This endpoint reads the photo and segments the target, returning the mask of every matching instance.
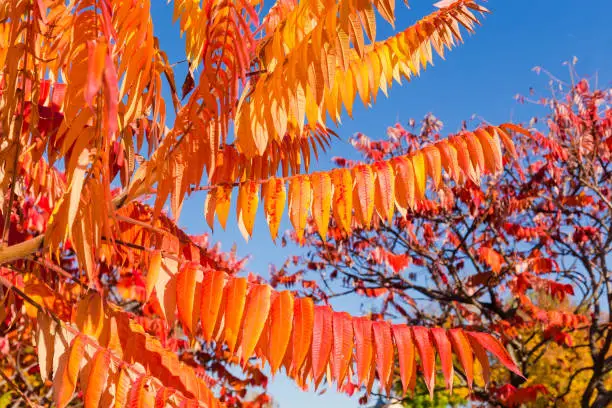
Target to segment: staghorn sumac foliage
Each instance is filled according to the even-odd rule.
[[[328,116],[338,125],[343,108],[351,115],[356,96],[367,106],[396,82],[412,79],[475,29],[488,10],[474,0],[439,1],[438,10],[382,41],[375,41],[376,14],[394,25],[394,0],[355,1],[279,0],[260,21],[265,6],[259,0],[219,1],[174,0],[174,18],[185,41],[185,59],[190,69],[178,95],[173,66],[156,38],[149,0],[5,0],[0,3],[0,334],[2,391],[18,404],[66,406],[263,406],[270,403],[262,366],[283,371],[303,388],[333,382],[348,394],[362,387],[368,394],[375,384],[390,393],[398,369],[405,390],[422,376],[433,392],[438,353],[446,386],[452,388],[454,366],[473,373],[475,361],[487,368],[492,355],[518,377],[522,372],[495,335],[468,327],[409,325],[334,310],[324,301],[292,291],[277,291],[258,275],[240,276],[244,260],[220,250],[209,236],[189,236],[178,221],[185,198],[196,191],[207,191],[204,217],[210,226],[226,226],[234,195],[238,227],[246,239],[252,234],[260,201],[273,239],[277,237],[281,218],[286,212],[300,242],[310,236],[309,214],[322,238],[357,237],[364,228],[378,228],[428,205],[426,177],[431,177],[437,190],[451,182],[476,192],[480,178],[501,172],[506,161],[515,156],[514,134],[530,134],[514,124],[485,125],[395,156],[310,174],[311,164],[338,136],[326,126]],[[378,256],[399,272],[409,266],[410,259],[382,251]],[[480,256],[502,265],[491,251],[479,251]],[[579,243],[593,235],[584,228]],[[431,242],[436,231],[430,230],[423,243]],[[381,293],[362,284],[363,293]]]
[[[483,189],[462,169],[469,182],[462,184],[445,183],[454,174],[447,170],[440,183],[437,171],[425,181],[432,187],[425,199],[391,221],[381,219],[374,229],[359,228],[349,237],[343,236],[341,223],[330,223],[327,241],[320,238],[314,219],[304,239],[309,250],[301,259],[292,259],[276,271],[271,281],[278,286],[291,286],[305,296],[323,300],[358,294],[371,315],[410,325],[453,327],[499,333],[509,354],[515,359],[523,376],[485,365],[465,372],[460,367],[472,353],[450,359],[435,335],[423,341],[436,346],[441,369],[432,371],[433,355],[419,361],[416,371],[423,374],[424,381],[410,384],[417,394],[405,394],[405,374],[400,367],[394,371],[394,396],[408,406],[418,405],[422,395],[448,383],[455,367],[455,391],[459,396],[485,406],[564,406],[603,407],[612,405],[612,199],[612,89],[594,89],[587,79],[580,79],[570,63],[570,84],[552,78],[552,96],[518,98],[520,102],[542,105],[547,114],[530,122],[527,132],[516,128],[515,146],[518,160],[504,163],[503,173],[497,177],[485,176]],[[406,128],[399,124],[388,129],[388,138],[376,141],[357,133],[350,141],[368,162],[376,163],[428,148],[431,139],[437,139],[443,123],[430,114],[420,123],[411,120]],[[353,166],[350,160],[335,158],[340,166]],[[434,169],[434,160],[425,163]]]

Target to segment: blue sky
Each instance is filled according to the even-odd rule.
[[[541,66],[561,78],[567,78],[567,67],[562,66],[562,62],[578,57],[578,71],[583,75],[597,76],[601,85],[609,85],[612,80],[612,31],[609,20],[612,13],[612,0],[491,0],[483,4],[493,12],[484,19],[482,27],[477,28],[475,35],[467,36],[463,45],[446,54],[446,60],[436,59],[434,67],[430,67],[418,78],[401,86],[394,85],[387,100],[381,93],[375,106],[368,110],[357,101],[352,120],[346,116],[338,132],[341,138],[329,154],[322,157],[319,166],[329,168],[331,156],[348,154],[351,149],[347,142],[348,138],[358,131],[376,139],[384,136],[386,128],[398,122],[405,124],[409,118],[421,119],[429,111],[443,121],[445,134],[459,129],[462,120],[468,120],[474,113],[492,123],[514,120],[527,120],[534,112],[532,107],[517,104],[513,97],[518,93],[527,94],[530,86],[545,94],[547,87],[547,77],[533,73],[532,67]],[[247,244],[237,231],[235,218],[228,222],[228,231],[215,230],[211,240],[222,242],[222,248],[229,250],[235,243],[239,254],[252,256],[246,270],[267,276],[270,263],[280,265],[293,249],[282,248],[271,241],[265,221],[259,213],[252,239]],[[270,392],[281,407],[333,407],[340,408],[357,406],[357,396],[349,398],[331,391],[319,396],[315,392],[303,393],[280,373],[271,383]],[[172,24],[172,6],[161,0],[152,0],[152,9],[156,34],[172,62],[184,59],[183,41],[179,38],[177,25]],[[210,233],[203,216],[204,193],[198,193],[186,201],[179,224],[193,234]],[[410,0],[410,10],[399,0],[396,5],[397,17],[396,26],[400,31],[433,10],[434,0]],[[358,307],[358,301],[343,300],[333,306],[354,312]],[[391,27],[380,18],[378,40],[392,34]],[[177,81],[183,81],[185,67],[177,69]],[[288,229],[287,220],[280,227]],[[266,1],[266,8],[273,3]]]

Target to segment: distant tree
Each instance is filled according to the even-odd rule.
[[[577,79],[572,65],[570,84],[551,78],[552,95],[535,101],[520,96],[521,103],[535,102],[548,110],[547,117],[532,119],[528,132],[520,132],[515,141],[518,160],[506,163],[501,177],[482,176],[475,171],[461,174],[466,184],[451,185],[449,179],[458,179],[451,165],[443,178],[428,178],[432,193],[391,222],[378,222],[375,230],[357,229],[347,238],[335,222],[329,226],[329,240],[319,238],[313,222],[306,235],[307,255],[291,261],[274,273],[273,284],[298,285],[303,295],[326,301],[342,296],[361,295],[372,316],[415,325],[439,327],[457,327],[501,333],[506,346],[524,375],[491,372],[486,365],[474,376],[463,371],[453,373],[462,380],[457,388],[472,387],[472,377],[476,377],[471,398],[486,405],[584,406],[605,407],[612,403],[612,189],[612,89],[592,89],[586,79]],[[443,123],[430,114],[421,122],[410,121],[407,129],[399,124],[389,129],[387,139],[377,141],[357,133],[350,142],[372,164],[421,149],[426,152],[431,140],[437,140]],[[462,129],[457,136],[475,138],[479,133]],[[351,160],[335,158],[340,167],[355,165]],[[432,380],[427,386],[429,393],[444,382]],[[436,166],[434,159],[423,162],[428,169]],[[493,379],[486,387],[482,379]],[[403,373],[395,371],[397,382]],[[419,371],[427,370],[421,361]],[[406,397],[407,406],[415,402]]]

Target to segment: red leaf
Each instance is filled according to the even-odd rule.
[[[435,384],[435,377],[434,373],[435,367],[435,350],[427,328],[418,326],[412,328],[415,341],[423,367],[423,372],[426,385],[432,398]]]
[[[390,323],[383,321],[378,321],[373,323],[373,329],[376,351],[376,367],[381,385],[385,389],[389,396],[390,390],[390,378],[394,357],[394,351]]]
[[[318,383],[325,371],[330,355],[332,347],[332,332],[333,328],[332,323],[332,309],[328,306],[314,306],[314,321],[312,343],[312,364],[313,376],[315,383]]]
[[[495,274],[499,273],[502,265],[504,261],[503,257],[496,251],[492,248],[483,246],[479,248],[478,253],[480,260],[488,265]]]
[[[475,342],[479,344],[485,349],[494,355],[503,365],[516,374],[522,377],[524,377],[510,355],[498,340],[486,333],[474,332],[466,332],[473,346]]]
[[[403,387],[403,392],[406,393],[411,381],[411,376],[413,375],[416,363],[415,358],[415,349],[410,328],[406,325],[393,325],[393,335],[398,351],[400,376]]]
[[[341,387],[345,379],[352,356],[353,344],[353,328],[351,316],[345,312],[333,312],[333,353],[331,362],[333,378],[337,381],[338,390]]]
[[[106,113],[107,127],[109,135],[114,136],[118,129],[118,108],[119,98],[118,79],[115,65],[110,55],[107,52],[106,57],[104,73],[104,80],[106,85],[104,94],[105,98]]]
[[[373,350],[372,321],[368,318],[361,317],[353,319],[354,336],[355,335],[356,362],[358,378],[358,384],[360,385],[364,384],[368,381],[368,377],[370,373],[370,366],[372,366]]]
[[[310,348],[313,339],[314,325],[314,305],[311,298],[301,298],[296,300],[294,307],[294,327],[292,335],[292,359],[291,370],[292,376],[296,374],[302,366]]]
[[[440,357],[443,374],[446,382],[446,386],[452,393],[453,381],[453,376],[454,372],[453,368],[451,344],[447,336],[446,330],[441,328],[432,328],[431,331]]]

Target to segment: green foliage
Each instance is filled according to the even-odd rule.
[[[455,390],[451,393],[444,388],[444,377],[439,373],[436,377],[436,383],[437,387],[432,399],[430,396],[425,383],[421,376],[417,378],[414,396],[409,391],[401,402],[401,406],[405,407],[420,408],[443,408],[464,406],[467,402],[467,391],[463,388]],[[394,391],[399,395],[402,395],[401,382],[397,382],[394,387]]]

